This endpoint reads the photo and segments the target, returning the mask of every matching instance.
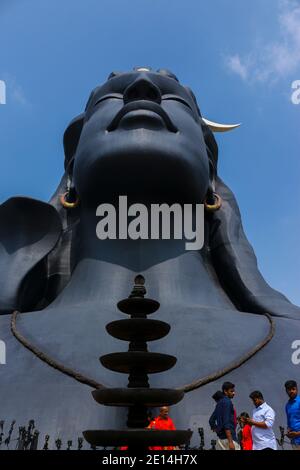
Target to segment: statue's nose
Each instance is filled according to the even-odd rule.
[[[125,104],[132,101],[141,100],[146,100],[153,101],[159,104],[161,103],[161,93],[158,87],[150,80],[146,78],[142,77],[137,79],[125,89],[124,95],[123,99]]]

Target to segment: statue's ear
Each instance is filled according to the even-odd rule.
[[[0,313],[8,313],[15,309],[23,311],[34,308],[43,297],[47,281],[47,272],[46,257],[54,248],[60,237],[62,229],[60,218],[55,208],[45,202],[23,197],[15,197],[8,200],[0,206]]]
[[[83,113],[78,116],[72,120],[65,131],[63,139],[64,148],[65,156],[65,170],[72,160],[75,154],[79,141],[83,126],[84,121],[85,113]]]

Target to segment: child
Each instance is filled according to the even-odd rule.
[[[252,434],[251,425],[250,425],[245,422],[245,418],[249,418],[249,414],[246,412],[244,412],[240,414],[240,420],[242,431],[242,437],[241,442],[242,450],[252,450],[252,444],[253,446],[252,438]]]

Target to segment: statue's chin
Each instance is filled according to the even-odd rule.
[[[129,199],[139,202],[200,203],[204,200],[209,182],[207,159],[206,155],[188,155],[183,153],[179,146],[175,149],[170,149],[170,146],[163,147],[159,141],[156,146],[152,140],[151,146],[126,145],[126,146],[115,145],[106,152],[102,146],[101,152],[92,151],[88,154],[76,156],[74,171],[74,180],[76,188],[82,202],[90,205],[115,200],[120,195],[127,195]]]

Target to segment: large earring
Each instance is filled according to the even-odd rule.
[[[63,207],[67,209],[72,209],[77,207],[79,203],[79,198],[76,192],[76,191],[75,187],[71,185],[71,181],[68,177],[67,187],[67,191],[63,194],[60,197],[60,201]]]
[[[205,210],[209,212],[213,212],[218,210],[221,208],[222,204],[222,200],[220,196],[217,193],[213,192],[207,196],[204,202]]]

